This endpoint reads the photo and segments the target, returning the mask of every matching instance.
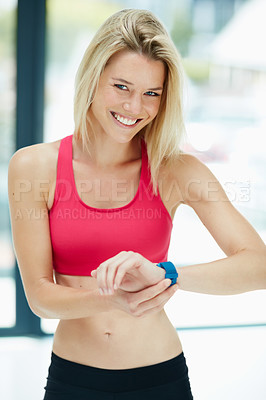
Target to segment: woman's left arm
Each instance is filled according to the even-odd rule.
[[[227,257],[207,263],[185,266],[177,269],[178,273],[178,285],[181,290],[210,294],[225,295],[236,294],[254,290],[266,289],[266,247],[262,239],[251,225],[236,209],[228,198],[221,185],[206,165],[192,155],[184,154],[178,162],[178,167],[175,174],[183,199],[183,203],[191,206]]]

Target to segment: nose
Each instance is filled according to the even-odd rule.
[[[135,94],[131,94],[131,95],[123,105],[124,110],[131,113],[133,115],[138,117],[142,110],[142,96],[141,94],[133,93]]]

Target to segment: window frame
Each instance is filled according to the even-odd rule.
[[[16,20],[16,55],[17,69],[16,92],[17,96],[16,105],[16,120],[15,147],[17,151],[20,148],[38,143],[43,142],[44,97],[45,50],[46,14],[46,0],[18,0]],[[0,337],[9,336],[30,335],[45,336],[49,335],[41,330],[41,319],[34,314],[29,307],[25,295],[17,263],[16,260],[14,268],[14,276],[16,291],[16,321],[14,327],[6,327],[0,328]],[[10,237],[12,235],[10,227]]]

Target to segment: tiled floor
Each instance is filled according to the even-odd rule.
[[[190,374],[190,380],[195,400],[266,400],[266,327],[243,328],[179,331]],[[0,343],[0,400],[41,400],[49,363],[52,339],[12,338],[1,338]]]

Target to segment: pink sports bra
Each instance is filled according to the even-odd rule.
[[[54,270],[61,274],[81,276],[90,276],[91,271],[96,268],[104,261],[124,250],[137,252],[152,262],[157,263],[167,260],[172,228],[172,220],[160,197],[159,190],[157,196],[153,195],[151,187],[149,187],[150,175],[145,142],[142,138],[142,160],[140,181],[136,195],[129,203],[121,207],[105,209],[92,207],[82,201],[77,191],[74,176],[72,160],[72,134],[62,139],[60,143],[57,166],[57,175],[54,202],[49,212],[49,218]]]

